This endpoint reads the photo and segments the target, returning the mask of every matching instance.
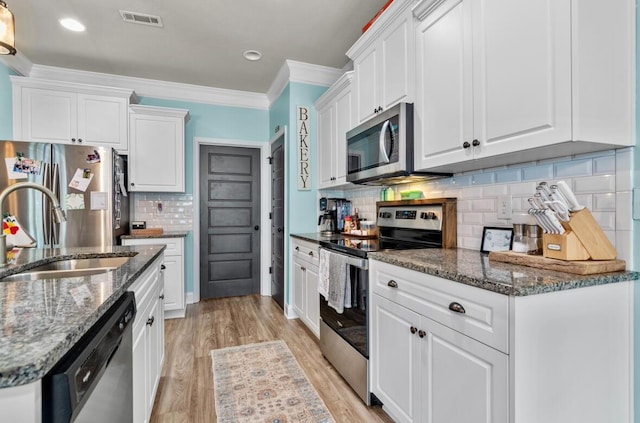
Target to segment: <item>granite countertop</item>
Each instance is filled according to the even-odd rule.
[[[41,379],[110,307],[165,249],[165,245],[118,247],[94,248],[23,249],[13,264],[0,270],[0,278],[62,258],[67,259],[118,256],[132,256],[127,263],[116,270],[105,273],[82,277],[37,280],[33,281],[0,282],[0,388],[22,385]]]
[[[419,249],[415,250],[393,250],[369,253],[369,258],[435,276],[507,295],[524,296],[625,281],[640,279],[640,272],[629,271],[588,275],[580,275],[499,262],[490,261],[487,255],[474,250],[460,249]]]
[[[135,235],[127,234],[120,237],[122,239],[135,239],[158,238],[177,238],[186,237],[189,231],[165,231],[160,235]]]

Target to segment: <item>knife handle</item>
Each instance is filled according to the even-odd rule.
[[[577,199],[572,191],[568,185],[565,181],[558,181],[556,185],[562,194],[566,199],[571,210],[573,211],[577,211],[581,210],[585,208],[585,206],[580,205]]]

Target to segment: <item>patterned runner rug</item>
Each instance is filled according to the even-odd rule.
[[[335,421],[307,378],[284,341],[273,341],[219,349],[211,351],[213,366],[216,411],[219,423],[246,422],[277,423],[329,423]]]

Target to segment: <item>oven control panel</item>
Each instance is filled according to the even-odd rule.
[[[442,205],[416,205],[414,206],[390,206],[380,207],[377,218],[377,227],[391,227],[412,229],[433,230],[442,231]]]

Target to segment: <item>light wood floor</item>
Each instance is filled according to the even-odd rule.
[[[371,422],[393,422],[379,407],[366,407],[339,375],[322,356],[316,339],[299,320],[286,320],[282,311],[271,298],[255,295],[203,301],[188,306],[185,319],[166,320],[165,361],[150,423],[180,422],[207,423],[216,421],[210,350],[232,346],[280,339],[284,340],[338,423]]]

